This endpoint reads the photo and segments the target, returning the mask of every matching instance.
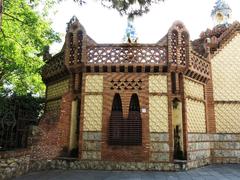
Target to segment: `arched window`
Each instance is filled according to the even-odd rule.
[[[129,109],[129,111],[136,111],[140,112],[140,108],[139,101],[137,94],[133,94],[131,97]]]
[[[117,145],[121,144],[122,140],[122,128],[123,122],[122,105],[120,94],[116,93],[113,99],[112,108],[109,125],[108,138],[108,144],[111,145]]]
[[[142,141],[142,124],[140,111],[140,107],[139,100],[137,94],[133,94],[131,97],[129,109],[128,119],[126,125],[127,123],[125,130],[127,131],[123,134],[127,134],[124,136],[126,137],[125,142],[126,145],[141,145]]]
[[[127,119],[123,119],[122,106],[121,98],[119,94],[117,92],[114,97],[112,105],[112,109],[110,118],[108,136],[108,144],[111,145],[141,145],[142,141],[142,124],[140,110],[139,100],[137,94],[133,94],[130,101],[128,118]]]
[[[118,93],[116,94],[115,95],[113,101],[112,107],[112,111],[115,111],[122,112],[122,104],[120,95]]]

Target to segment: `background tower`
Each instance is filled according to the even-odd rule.
[[[228,24],[231,17],[232,10],[231,9],[227,3],[223,0],[217,0],[213,9],[211,13],[211,15],[213,19],[215,27],[216,25],[220,25],[224,24],[226,25]]]
[[[126,31],[125,29],[125,34],[123,40],[124,42],[129,43],[137,43],[137,39],[138,41],[136,30],[133,23],[133,19],[128,19],[127,26]]]

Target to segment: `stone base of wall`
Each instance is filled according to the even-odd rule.
[[[188,134],[188,159],[187,168],[195,168],[210,164],[214,164],[219,163],[223,164],[226,163],[240,163],[240,134],[226,134],[220,133],[218,134]]]
[[[240,163],[240,134],[214,134],[213,138],[212,147],[213,148],[212,153],[212,163]]]
[[[150,156],[149,161],[152,162],[169,162],[170,160],[170,153],[169,142],[168,144],[169,138],[168,133],[150,133]]]
[[[10,151],[12,152],[0,152],[0,179],[9,179],[14,177],[19,176],[28,172],[29,170],[30,159],[30,155],[25,154],[29,151],[16,152]]]
[[[187,162],[186,169],[187,170],[195,168],[202,167],[208,165],[212,164],[211,163],[211,158],[206,158],[208,159],[201,159],[193,161]]]
[[[53,169],[86,169],[109,170],[141,170],[164,171],[173,171],[186,170],[216,163],[240,163],[240,134],[188,134],[188,161],[172,162],[150,162],[150,160],[147,162],[121,162],[113,161],[93,160],[63,159],[54,159],[44,160],[34,159],[33,152],[35,152],[28,149],[6,152],[0,152],[0,179],[9,179],[13,177],[21,175],[28,172]],[[159,156],[164,156],[164,152],[168,154],[169,147],[167,145],[167,135],[155,135],[151,134],[151,154],[157,152]],[[88,148],[95,147],[96,144],[84,144]]]
[[[143,170],[162,171],[176,171],[181,170],[181,166],[179,164],[167,163],[152,163],[146,162],[148,163],[142,162],[123,162],[103,161],[96,161],[76,160],[49,160],[45,161],[32,161],[31,163],[30,170],[32,171],[36,171],[52,169],[67,169],[82,170],[86,169],[103,170],[118,170],[135,171],[139,170],[145,171]]]

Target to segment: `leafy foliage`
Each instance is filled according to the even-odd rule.
[[[41,97],[34,97],[30,94],[23,95],[17,96],[19,95],[14,94],[10,96],[6,96],[2,94],[0,94],[0,119],[7,113],[9,112],[13,113],[15,112],[14,116],[16,116],[16,120],[17,119],[18,111],[21,110],[25,112],[29,118],[27,120],[27,125],[34,125],[38,124],[39,121],[44,109],[44,103],[45,99]],[[14,112],[11,112],[13,110]]]
[[[103,6],[108,8],[117,10],[120,14],[121,15],[127,15],[129,19],[130,18],[134,18],[136,16],[140,16],[144,14],[149,12],[150,9],[149,9],[152,4],[158,3],[165,0],[97,0],[100,1]],[[86,0],[73,0],[73,1],[78,3],[81,5],[85,4],[88,1]],[[62,1],[64,0],[60,0],[58,1]]]
[[[130,18],[134,18],[134,16],[140,16],[150,11],[149,10],[149,9],[152,4],[157,3],[165,0],[101,0],[102,5],[107,7],[110,8],[115,9],[122,15],[126,15]]]
[[[1,118],[0,125],[0,151],[11,150],[18,148],[27,148],[27,143],[29,132],[29,128],[33,125],[38,125],[41,115],[43,111],[44,99],[38,97],[34,97],[30,94],[22,96],[11,95],[13,96],[4,96],[0,95],[0,120]]]
[[[41,79],[40,72],[44,62],[42,59],[42,51],[45,46],[51,44],[52,42],[60,40],[58,34],[51,29],[50,24],[46,19],[47,12],[53,1],[49,1],[41,10],[41,12],[38,11],[41,0],[4,0],[3,4],[2,25],[0,33],[0,92],[4,92],[4,89],[11,89],[13,94],[15,93],[23,95],[28,93],[39,94],[39,95],[43,94],[45,87]]]

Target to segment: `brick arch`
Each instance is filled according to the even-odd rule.
[[[125,161],[127,162],[132,161],[136,161],[140,162],[149,160],[149,125],[148,110],[144,114],[141,110],[143,108],[147,110],[148,108],[148,76],[145,74],[141,74],[141,75],[133,73],[132,74],[118,73],[108,73],[104,78],[103,104],[102,137],[102,141],[101,156],[102,160],[119,161]],[[141,145],[108,145],[108,135],[109,131],[108,130],[110,122],[110,118],[112,110],[112,104],[114,100],[115,93],[119,93],[122,103],[122,107],[123,117],[126,122],[129,115],[130,104],[131,98],[134,93],[138,95],[139,106],[141,109],[139,109],[141,115],[142,129],[142,141]],[[130,89],[111,89],[112,85],[111,81],[113,80],[117,82],[119,80],[127,80],[131,81],[135,79],[142,79],[142,85],[141,83],[142,90]]]
[[[113,100],[111,114],[109,122],[108,133],[108,144],[111,145],[115,145],[120,143],[122,138],[122,131],[121,133],[123,120],[122,103],[121,98],[119,93],[115,93]]]
[[[128,137],[128,141],[129,145],[141,145],[142,141],[142,122],[140,110],[140,107],[138,95],[135,93],[133,93],[131,97],[129,108],[129,112],[127,122],[128,132],[127,130]]]

